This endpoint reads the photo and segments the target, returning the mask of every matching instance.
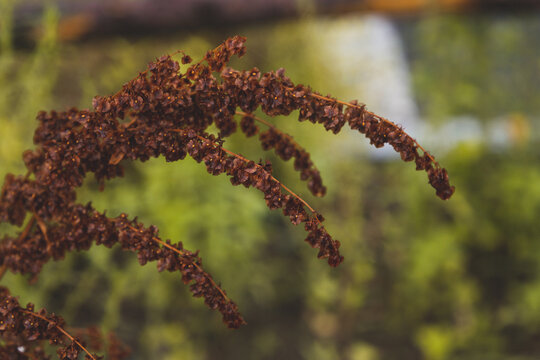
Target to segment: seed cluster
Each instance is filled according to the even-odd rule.
[[[90,328],[79,332],[78,336],[72,336],[65,329],[65,322],[62,317],[52,314],[48,314],[46,310],[42,309],[36,312],[33,304],[29,303],[23,309],[15,297],[11,296],[8,289],[0,286],[0,335],[4,343],[0,348],[0,358],[13,360],[50,359],[44,350],[47,342],[52,345],[58,346],[57,353],[60,360],[77,360],[81,353],[85,353],[85,359],[97,360],[104,358],[90,352],[87,348],[97,351],[106,349],[108,355],[107,359],[114,360],[125,359],[130,353],[126,346],[117,339],[114,335],[110,334],[107,342],[97,328]]]
[[[207,53],[199,63],[191,65],[191,58],[184,54],[181,61],[188,69],[180,72],[180,64],[166,55],[149,64],[148,69],[123,86],[119,92],[111,96],[94,98],[92,110],[71,109],[63,112],[40,112],[37,117],[39,124],[34,135],[35,149],[27,151],[22,155],[28,171],[26,176],[7,175],[0,194],[0,221],[22,226],[29,216],[26,226],[17,237],[4,236],[0,244],[0,268],[36,276],[46,262],[63,258],[68,251],[86,250],[94,244],[109,247],[118,244],[122,249],[136,252],[141,265],[155,260],[159,270],[179,272],[195,297],[202,297],[210,308],[220,311],[227,326],[236,328],[245,323],[236,305],[203,269],[198,253],[184,249],[182,244],[160,239],[156,226],[145,227],[136,219],[129,219],[126,213],[112,219],[91,206],[76,203],[76,188],[81,186],[86,175],[92,172],[103,189],[106,180],[123,175],[122,160],[145,160],[162,155],[168,161],[182,160],[188,155],[204,165],[211,175],[226,174],[232,184],[255,188],[262,192],[269,209],[280,209],[294,225],[303,224],[307,233],[306,242],[318,250],[318,257],[327,260],[332,267],[344,261],[339,252],[340,243],[332,238],[323,225],[324,218],[306,202],[274,177],[270,162],[256,163],[223,147],[226,138],[240,128],[247,137],[257,134],[264,149],[273,149],[282,160],[294,159],[294,166],[313,194],[322,197],[326,190],[308,152],[269,122],[252,114],[258,109],[269,116],[287,115],[299,109],[299,120],[322,124],[326,130],[338,133],[345,124],[361,132],[378,148],[389,142],[405,161],[415,160],[418,169],[427,171],[430,183],[442,199],[448,199],[455,189],[449,185],[446,171],[406,133],[398,126],[370,112],[356,102],[346,103],[313,92],[309,87],[293,84],[282,69],[262,74],[255,68],[248,71],[238,71],[225,66],[233,55],[243,56],[245,37],[235,36]],[[213,123],[220,132],[213,136],[208,129]],[[261,132],[255,122],[259,122],[269,128]]]

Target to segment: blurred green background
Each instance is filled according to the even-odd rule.
[[[447,202],[437,199],[425,176],[388,149],[372,150],[363,136],[344,129],[337,137],[312,124],[296,122],[295,116],[271,119],[309,150],[329,189],[326,198],[312,198],[290,164],[261,149],[258,141],[235,135],[227,147],[255,160],[262,158],[274,161],[277,176],[326,216],[328,230],[341,241],[345,262],[335,270],[315,258],[317,253],[303,242],[305,234],[277,212],[269,212],[257,190],[231,186],[226,176],[210,177],[204,167],[188,159],[172,164],[158,158],[144,163],[126,163],[126,177],[109,182],[102,193],[90,177],[77,196],[114,216],[124,211],[160,228],[161,237],[183,242],[188,249],[200,249],[205,267],[237,303],[249,325],[232,332],[221,323],[220,315],[206,308],[200,299],[193,299],[177,274],[158,273],[153,264],[141,268],[133,254],[96,247],[85,253],[71,253],[64,261],[48,263],[35,283],[10,272],[1,281],[24,303],[29,301],[62,315],[73,328],[98,324],[103,331],[113,331],[133,349],[132,359],[327,359],[367,360],[402,359],[503,359],[524,360],[540,358],[540,224],[540,13],[441,9],[435,6],[405,12],[348,8],[327,15],[309,0],[297,2],[296,16],[278,16],[262,21],[233,21],[217,26],[205,24],[129,34],[111,31],[97,36],[77,36],[77,18],[66,28],[66,16],[60,3],[51,2],[30,16],[13,1],[0,0],[0,175],[25,172],[20,153],[31,146],[37,111],[91,106],[92,96],[112,94],[156,57],[182,48],[196,60],[231,34],[247,36],[248,55],[232,64],[244,70],[256,66],[265,71],[284,67],[292,80],[345,100],[356,99],[367,104],[369,109],[400,123],[447,168],[457,193]],[[17,231],[11,227],[0,225],[1,233]]]

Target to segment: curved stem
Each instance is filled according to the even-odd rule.
[[[223,297],[223,298],[229,302],[230,302],[230,300],[224,292],[214,281],[197,263],[193,262],[191,263],[199,270],[204,273],[207,278],[211,283],[220,293]],[[168,244],[157,238],[153,238],[153,240],[170,249],[180,254],[184,254],[182,251]]]
[[[283,132],[273,124],[263,119],[252,114],[241,111],[237,111],[236,110],[235,115],[246,116],[250,117],[256,121],[261,123],[268,127],[269,127],[278,132],[282,134],[294,142],[294,140],[292,136]]]
[[[223,298],[229,302],[231,301],[227,296],[223,290],[218,286],[210,276],[210,275],[205,272],[197,263],[193,262],[192,261],[193,266],[194,266],[200,271],[205,274],[205,276],[210,282],[220,293],[223,297]],[[180,255],[186,255],[186,253],[170,245],[158,238],[152,236],[152,240],[173,251],[179,254]],[[134,228],[136,227],[129,226],[129,228],[135,231],[139,231],[141,229]]]
[[[0,281],[4,275],[5,274],[7,270],[7,266],[6,265],[2,265],[0,268]]]
[[[275,125],[263,119],[252,114],[241,111],[236,111],[235,113],[236,115],[245,116],[251,117],[254,120],[265,125],[266,126],[270,128],[289,139],[290,141],[297,150],[303,150],[301,146],[296,142],[292,136],[282,131]]]
[[[30,311],[29,310],[21,309],[22,312],[40,319],[45,321],[53,325],[63,334],[67,337],[74,343],[82,349],[92,360],[96,360],[96,359],[83,345],[66,331],[61,327],[55,324],[50,320],[47,318],[43,316]]]
[[[312,207],[303,199],[298,195],[291,190],[276,178],[274,176],[270,175],[271,178],[282,187],[282,188],[308,208],[313,214],[317,214],[317,211]],[[250,162],[252,161],[242,156],[224,148],[215,143],[214,145],[218,146],[224,151],[230,155],[239,159],[245,162]],[[198,138],[205,141],[210,140],[199,135],[197,135]],[[316,215],[314,218],[321,227],[322,225],[320,221]],[[184,130],[173,129],[172,131],[180,132]],[[263,168],[260,165],[255,163],[256,167]]]
[[[47,233],[47,227],[45,223],[42,219],[40,219],[38,215],[34,213],[32,218],[36,220],[45,240],[47,244],[47,251],[49,254],[51,247],[51,243],[49,240]]]
[[[19,242],[27,236],[34,223],[36,219],[36,218],[35,214],[32,214],[32,217],[31,217],[23,231],[18,238],[18,240]]]
[[[314,216],[313,217],[321,228],[325,228],[324,227],[316,214],[318,214],[308,203],[295,193],[273,176],[271,174],[270,177],[282,187],[287,192],[298,200],[309,209]],[[219,145],[214,143],[217,146],[230,155],[235,157],[245,162],[252,162],[249,160],[240,155],[233,152],[224,148]],[[199,135],[197,135],[198,138],[205,141],[212,141]],[[337,249],[334,242],[331,242],[331,245],[335,251]],[[260,165],[255,163],[256,167],[263,168]],[[178,132],[184,131],[177,129],[172,130]]]
[[[273,176],[271,174],[270,177],[282,187],[287,192],[298,200],[310,210],[315,216],[313,217],[319,225],[324,228],[317,215],[316,217],[317,212],[308,203],[295,193]],[[242,156],[224,148],[214,143],[216,145],[220,147],[224,151],[230,155],[235,157],[243,161],[247,162],[251,162],[251,160],[247,159]],[[210,140],[198,135],[197,137],[202,140]],[[337,250],[334,242],[331,242],[332,247]],[[255,163],[256,167],[263,168],[260,165]]]
[[[335,99],[333,99],[318,94],[312,93],[307,94],[312,97],[331,102],[335,102],[341,104],[345,106],[359,108],[360,110],[363,106],[350,103]],[[432,155],[427,152],[417,141],[404,131],[400,130],[406,135],[410,137],[418,148],[422,150],[422,152],[428,156],[432,162],[438,166],[438,162],[434,159]],[[383,122],[387,123],[393,127],[397,128],[397,125],[391,121],[370,111],[369,111],[364,108],[365,112],[373,116]]]
[[[308,203],[295,193],[273,176],[271,174],[270,177],[282,187],[286,191],[306,206],[312,213],[317,213]],[[217,146],[230,155],[239,159],[245,162],[252,162],[252,161],[242,156],[224,148],[215,143],[213,144]],[[206,141],[212,141],[208,139],[199,135],[196,136],[201,140]],[[177,132],[181,132],[184,130],[176,129],[171,130]],[[260,165],[255,163],[256,167],[263,168]]]
[[[277,179],[274,176],[270,175],[271,178],[276,182],[286,191],[291,195],[294,197],[307,207],[312,213],[316,213],[316,211],[304,200],[302,198],[287,187]],[[240,155],[233,152],[222,147],[221,148],[221,149],[230,155],[235,157],[246,162],[250,162],[252,161]],[[262,168],[259,164],[255,164],[257,167]],[[206,138],[200,137],[201,138],[206,140]]]
[[[279,131],[279,129],[273,124],[267,121],[252,114],[241,111],[235,111],[235,115],[247,116],[277,131]],[[285,135],[292,139],[292,137],[287,134],[284,133],[284,135]]]

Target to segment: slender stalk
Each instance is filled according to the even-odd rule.
[[[274,176],[270,175],[270,177],[282,187],[287,192],[298,200],[303,204],[313,213],[317,213],[314,208],[309,205],[308,203],[278,180]],[[248,159],[227,149],[220,146],[214,142],[214,145],[219,147],[228,154],[241,160],[248,163],[252,161]],[[198,135],[197,136],[200,140],[207,141],[211,141],[203,136]],[[177,132],[185,132],[181,129],[173,129],[170,131]],[[259,164],[255,164],[257,167],[262,168]]]
[[[302,198],[287,187],[281,182],[273,176],[271,175],[269,176],[276,182],[286,191],[306,206],[312,213],[316,213],[316,211],[304,200]],[[221,149],[230,155],[235,157],[246,162],[252,161],[240,155],[233,152],[222,147],[221,148]],[[262,168],[259,164],[255,164],[257,167]],[[206,139],[202,137],[201,137],[199,138]]]
[[[323,228],[324,227],[319,219],[316,215],[317,213],[314,208],[310,206],[307,202],[277,179],[271,175],[269,176],[282,187],[287,192],[298,200],[309,209],[314,216],[314,218],[319,225]],[[230,155],[235,157],[246,162],[251,162],[250,160],[245,158],[242,156],[231,151],[221,147],[221,149]],[[197,137],[204,140],[209,140],[203,137],[199,136]],[[336,249],[333,241],[331,244],[334,249]],[[262,168],[259,164],[255,164],[257,167]],[[220,145],[214,144],[218,147]]]
[[[310,93],[309,96],[323,100],[331,102],[335,102],[341,104],[345,106],[357,108],[361,109],[363,106],[342,101],[341,100],[333,99],[314,93]],[[406,136],[410,137],[418,148],[422,150],[422,152],[428,156],[433,163],[439,166],[438,162],[434,159],[432,155],[427,152],[417,141],[408,134],[405,131],[401,130]],[[396,124],[389,120],[385,118],[374,113],[364,109],[365,112],[369,114],[395,128],[398,128]]]
[[[199,270],[203,273],[205,274],[205,276],[210,282],[220,293],[223,297],[223,298],[229,302],[231,301],[227,296],[223,290],[218,286],[210,276],[210,275],[205,272],[197,263],[193,262],[191,263]],[[158,238],[154,237],[153,236],[152,240],[169,249],[179,254],[180,255],[185,255],[185,252],[174,247]],[[129,226],[130,229],[135,231],[139,231],[141,229],[134,228],[136,227]]]
[[[28,235],[28,234],[36,219],[35,216],[35,214],[33,214],[23,231],[20,235],[18,239],[19,242]]]
[[[282,133],[283,135],[287,137],[291,140],[293,140],[292,136],[289,135],[281,131],[273,124],[267,121],[252,114],[241,111],[236,111],[235,114],[237,115],[250,117],[256,121],[260,122],[266,126],[271,128],[278,132]]]
[[[55,324],[50,320],[47,318],[43,316],[27,310],[23,309],[22,308],[22,312],[40,319],[45,321],[54,326],[63,334],[67,337],[74,343],[78,346],[93,360],[97,360],[83,345],[72,336],[65,330],[61,327]]]
[[[303,204],[310,210],[313,215],[317,214],[313,207],[311,207],[308,203],[295,193],[287,187],[277,179],[271,175],[269,176],[282,187],[287,192],[298,200]],[[231,155],[243,161],[247,162],[251,162],[251,161],[238,154],[224,148],[214,143],[214,145],[219,146],[222,150]],[[317,216],[314,216],[314,218],[319,225],[324,228]],[[197,137],[202,140],[206,141],[207,139],[203,137],[198,135]],[[175,129],[171,131],[180,132],[184,130]],[[332,246],[335,250],[335,244],[332,241]],[[259,164],[255,164],[257,167],[262,168]]]
[[[6,265],[2,265],[0,268],[0,281],[4,275],[5,274],[7,270],[7,266]]]
[[[263,124],[268,127],[273,129],[276,132],[282,135],[290,140],[290,141],[296,149],[302,149],[302,147],[296,142],[292,136],[280,130],[278,127],[271,123],[263,119],[252,114],[246,113],[242,111],[236,111],[235,114],[237,115],[250,117],[256,121]]]
[[[314,216],[314,218],[319,225],[323,228],[324,227],[319,219],[316,215],[317,213],[314,208],[309,205],[306,201],[287,187],[277,179],[271,175],[269,176],[282,187],[287,192],[298,200],[309,209]],[[252,162],[244,157],[231,151],[226,149],[215,143],[213,145],[220,147],[224,151],[230,155],[239,159],[245,162]],[[207,141],[210,140],[199,135],[197,136],[200,140]],[[181,132],[184,130],[178,129],[171,130],[177,132]],[[255,163],[256,167],[263,168],[260,165]],[[334,244],[332,241],[332,248],[336,249]]]
[[[47,227],[44,221],[38,217],[38,215],[34,213],[32,218],[36,220],[45,240],[47,244],[47,252],[49,252],[51,248],[51,243],[49,240],[47,233]]]
[[[273,176],[271,174],[270,177],[282,187],[286,191],[307,207],[311,213],[315,215],[319,213],[313,208],[303,199],[286,186],[280,181]],[[228,154],[236,158],[246,162],[252,162],[241,155],[240,155],[224,148],[215,143],[213,144],[219,147]],[[318,217],[314,216],[315,221],[323,228],[324,227]],[[202,140],[209,140],[204,137],[197,135],[198,138]],[[259,164],[255,164],[256,167],[263,168]],[[336,247],[332,241],[332,246],[335,250]]]

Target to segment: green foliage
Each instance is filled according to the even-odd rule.
[[[413,78],[420,105],[429,118],[442,119],[449,116],[475,116],[485,121],[514,112],[523,112],[529,115],[539,114],[540,108],[539,73],[540,48],[537,34],[540,30],[540,26],[536,17],[522,15],[494,17],[436,16],[423,18],[413,28],[412,52]]]
[[[4,136],[0,145],[0,170],[2,174],[9,172],[20,173],[25,170],[18,154],[31,147],[31,130],[34,126],[32,121],[39,110],[50,107],[54,104],[53,93],[57,78],[59,61],[58,45],[56,39],[56,33],[58,18],[58,12],[52,7],[47,8],[43,15],[42,26],[42,33],[31,56],[14,52],[11,44],[12,9],[14,2],[3,0],[0,4],[0,111],[0,122],[4,134],[8,134],[11,136]]]

